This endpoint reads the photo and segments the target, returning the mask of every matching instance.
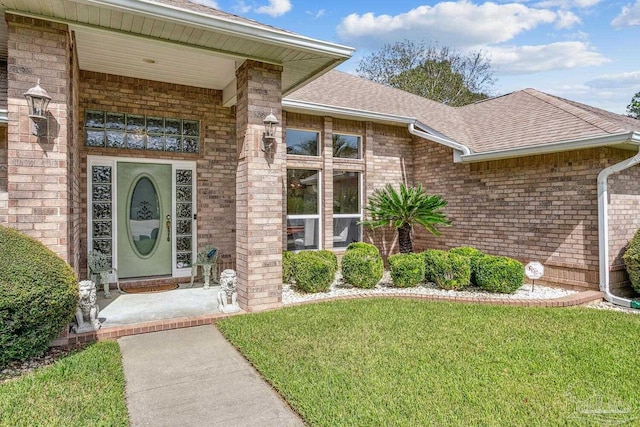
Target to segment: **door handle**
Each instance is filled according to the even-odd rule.
[[[171,216],[169,213],[167,216],[166,214],[166,219],[167,237],[167,241],[170,242],[171,228]]]

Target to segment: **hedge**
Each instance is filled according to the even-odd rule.
[[[467,256],[470,260],[471,273],[470,280],[470,284],[477,287],[476,272],[477,267],[476,262],[478,258],[485,256],[485,254],[479,250],[475,248],[471,247],[457,247],[449,250],[449,253],[454,253],[458,255]]]
[[[398,287],[411,287],[415,286],[424,280],[425,270],[425,265],[423,257],[421,255],[412,253],[398,253],[400,254],[391,255],[388,259],[390,270],[390,272],[394,285]]]
[[[629,243],[623,256],[623,258],[628,275],[632,286],[636,292],[640,293],[640,231],[639,229]]]
[[[470,264],[470,260],[468,257],[440,250],[428,250],[422,253],[425,265],[425,280],[435,283],[438,287],[448,290],[458,290],[470,284],[471,269]]]
[[[523,285],[524,281],[524,268],[523,264],[516,260],[508,257],[487,255],[476,260],[476,279],[479,287],[488,291],[503,293],[513,293]]]
[[[333,263],[325,256],[315,251],[303,251],[296,254],[293,258],[295,285],[299,290],[311,293],[328,291],[335,278],[336,269]]]
[[[290,283],[294,278],[294,261],[295,253],[288,251],[283,251],[282,258],[282,269],[283,283]]]
[[[374,253],[370,248],[363,247],[359,248],[351,248],[344,253],[342,260],[342,274],[345,282],[359,288],[373,288],[382,278],[384,267],[382,259],[378,252]]]
[[[352,242],[347,246],[346,250],[348,251],[356,249],[359,249],[364,250],[374,255],[380,255],[379,249],[374,245],[369,243],[361,242]]]
[[[34,239],[9,228],[0,226],[0,289],[0,369],[12,361],[23,361],[41,355],[47,350],[48,346],[70,323],[76,310],[78,299],[78,280],[70,266],[53,252]]]

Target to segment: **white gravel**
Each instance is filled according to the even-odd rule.
[[[308,301],[339,297],[362,295],[406,294],[421,295],[438,295],[452,297],[474,297],[490,299],[549,299],[562,297],[576,293],[575,291],[536,285],[532,288],[531,284],[525,284],[513,294],[507,294],[493,293],[474,288],[470,288],[460,291],[449,291],[440,289],[433,283],[424,283],[412,288],[397,288],[393,286],[389,272],[386,270],[380,283],[373,289],[363,289],[355,288],[344,283],[340,271],[336,275],[336,279],[328,292],[310,294],[297,291],[294,286],[283,284],[283,305],[291,304]]]

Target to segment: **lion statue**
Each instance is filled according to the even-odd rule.
[[[73,328],[73,332],[81,332],[100,329],[101,324],[98,318],[99,308],[97,304],[97,297],[96,286],[94,282],[90,280],[84,280],[79,283],[79,301],[75,316],[76,324]]]
[[[232,269],[225,269],[220,275],[220,290],[218,293],[218,309],[224,313],[234,312],[239,310],[237,303],[237,291],[236,293],[237,281],[236,272]],[[229,299],[231,302],[229,305]]]

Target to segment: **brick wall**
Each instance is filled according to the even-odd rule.
[[[609,219],[609,249],[610,275],[610,285],[612,292],[618,295],[628,296],[633,295],[633,290],[630,285],[622,257],[628,243],[640,227],[640,167],[636,166],[619,173],[610,176],[608,180],[609,203],[608,207]],[[620,160],[633,156],[633,152],[613,150],[616,158]]]
[[[8,158],[7,159],[8,151],[7,126],[0,126],[0,224],[4,225],[8,225],[8,202],[9,198],[8,189],[8,164],[7,166]]]
[[[69,205],[68,179],[69,127],[67,119],[69,112],[69,74],[71,47],[66,25],[42,21],[35,19],[6,14],[8,29],[8,64],[7,101],[9,121],[8,128],[8,144],[6,157],[8,205],[3,222],[39,240],[68,262],[73,262],[73,253],[69,239],[68,221]],[[37,137],[32,135],[26,100],[22,94],[35,85],[39,78],[52,99],[49,105],[47,136]]]
[[[416,160],[415,166],[416,180],[423,183],[430,193],[442,195],[450,203],[446,210],[453,223],[452,227],[444,229],[441,237],[437,238],[417,229],[416,241],[419,248],[448,248],[466,245],[473,246],[489,253],[512,256],[523,262],[538,260],[546,266],[544,282],[580,288],[598,289],[598,222],[596,177],[603,168],[624,158],[625,152],[609,149],[592,149],[514,159],[468,164],[452,164],[451,149],[420,140],[415,146]]]
[[[235,115],[233,109],[221,107],[222,92],[218,91],[91,72],[80,71],[80,106],[78,120],[81,144],[81,172],[80,179],[82,215],[82,265],[86,266],[87,235],[86,224],[87,206],[86,193],[87,171],[87,155],[197,161],[197,237],[199,246],[212,244],[219,248],[222,268],[235,268],[235,231],[236,227],[235,184],[236,162],[235,127]],[[188,154],[105,148],[85,147],[83,128],[84,112],[88,109],[196,120],[200,120],[200,153]]]
[[[236,135],[238,163],[236,177],[236,209],[237,225],[236,242],[237,258],[238,302],[242,308],[253,311],[281,305],[282,295],[282,194],[285,172],[285,151],[282,145],[281,125],[277,128],[275,152],[268,154],[259,149],[264,130],[263,119],[271,112],[281,121],[281,79],[282,67],[247,60],[236,71],[237,82]]]

